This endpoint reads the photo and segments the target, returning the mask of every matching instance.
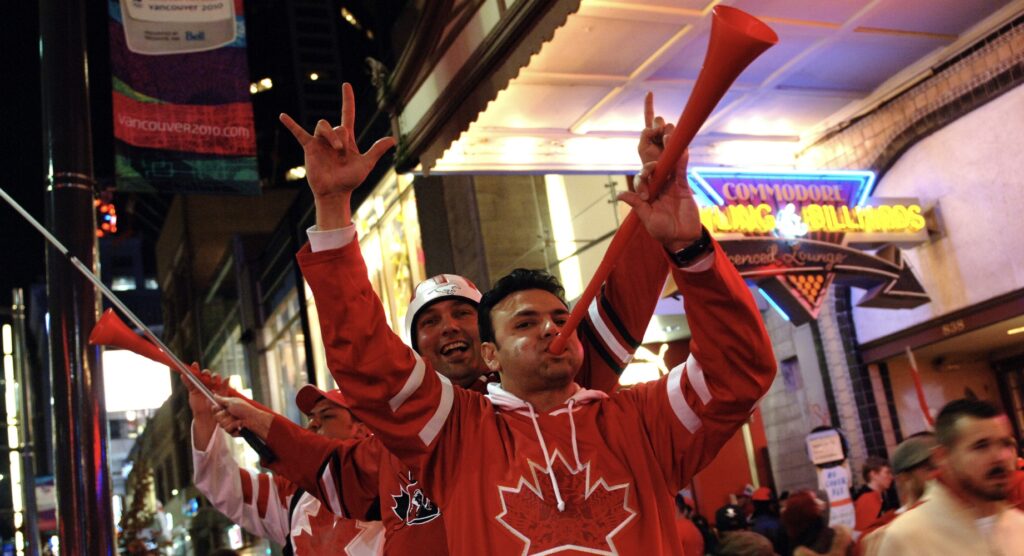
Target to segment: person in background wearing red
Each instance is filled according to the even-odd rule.
[[[680,493],[676,493],[675,500],[677,509],[676,528],[683,547],[683,555],[688,556],[695,555],[700,556],[704,554],[704,539],[702,533],[695,523],[691,520],[694,510],[694,504],[692,500]]]
[[[862,469],[862,477],[865,483],[855,495],[855,512],[856,518],[854,530],[859,533],[863,532],[885,513],[896,509],[897,505],[886,498],[886,492],[892,486],[894,478],[889,462],[883,458],[871,456],[867,458]]]
[[[788,545],[793,548],[792,556],[853,556],[853,539],[849,529],[840,525],[828,527],[827,503],[820,499],[814,491],[802,490],[792,494],[785,500],[781,515],[781,521],[788,539]]]
[[[1008,496],[1008,502],[1024,512],[1024,457],[1017,457],[1017,468],[1013,474],[1011,479],[1011,483]],[[1024,447],[1020,441],[1018,441],[1018,449],[1024,451]]]
[[[225,412],[219,408],[215,413],[211,404],[190,381],[182,379],[189,393],[189,403],[193,414],[192,437],[194,480],[196,487],[216,509],[251,533],[284,546],[284,555],[326,555],[371,556],[379,554],[383,546],[384,534],[378,511],[345,518],[337,516],[316,498],[293,482],[280,476],[241,468],[234,459],[225,430],[218,430],[218,415]],[[353,417],[341,392],[337,390],[326,392],[307,384],[296,394],[296,406],[310,418],[309,430],[317,435],[337,441],[355,441],[369,436],[365,426]],[[217,380],[204,372],[205,378],[215,384]],[[366,465],[375,464],[376,458],[371,457]]]

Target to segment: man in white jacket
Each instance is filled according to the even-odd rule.
[[[197,489],[223,514],[253,534],[284,546],[284,554],[297,556],[333,554],[355,556],[382,554],[383,530],[379,515],[351,516],[357,519],[347,519],[336,516],[315,498],[284,478],[267,473],[240,468],[231,453],[228,434],[217,426],[210,402],[187,381],[183,381],[190,393],[189,400],[193,415],[192,436],[194,479]],[[354,440],[367,436],[366,427],[352,416],[339,390],[323,391],[307,384],[296,395],[296,405],[310,418],[309,429],[336,440]]]
[[[939,469],[939,477],[932,485],[921,504],[900,516],[887,527],[879,551],[880,556],[913,555],[936,555],[1007,556],[1024,554],[1024,513],[1010,506],[1007,500],[1010,482],[1014,469],[1016,446],[1008,416],[987,402],[963,399],[948,403],[941,411],[936,422],[936,436],[939,443],[935,456]]]

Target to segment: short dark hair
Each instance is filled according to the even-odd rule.
[[[878,472],[887,467],[892,468],[888,461],[884,458],[876,456],[870,456],[865,461],[862,468],[862,478],[865,484],[870,481],[870,474],[874,472]]]
[[[1001,410],[989,402],[978,400],[963,398],[948,403],[940,411],[936,420],[935,429],[936,437],[939,443],[948,448],[954,444],[957,438],[956,425],[958,420],[962,417],[970,417],[978,419],[990,419],[1004,414]]]
[[[510,295],[519,291],[537,289],[549,292],[557,297],[561,302],[567,306],[564,296],[564,289],[557,278],[544,270],[517,268],[497,281],[491,289],[483,295],[477,308],[478,314],[478,328],[481,342],[495,342],[495,334],[491,317],[491,309]]]

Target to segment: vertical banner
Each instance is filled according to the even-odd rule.
[[[115,178],[119,191],[259,194],[253,114],[250,102],[242,0],[108,0],[115,146]]]

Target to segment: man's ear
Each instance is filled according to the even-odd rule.
[[[933,451],[931,456],[937,470],[945,467],[949,457],[949,451],[947,447],[941,444],[939,444]]]
[[[495,343],[491,342],[482,342],[480,350],[485,363],[490,371],[495,372],[501,371],[501,368],[497,358],[497,347]]]
[[[352,427],[352,438],[357,440],[361,440],[372,436],[371,432],[365,424],[361,422],[355,422]]]

